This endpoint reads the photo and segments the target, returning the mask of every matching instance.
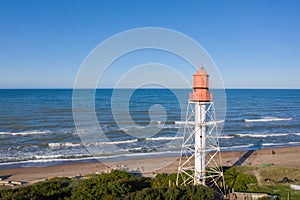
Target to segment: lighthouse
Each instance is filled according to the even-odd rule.
[[[206,163],[206,112],[207,102],[211,101],[208,85],[208,77],[209,77],[207,73],[201,65],[199,70],[194,75],[194,79],[193,92],[189,100],[194,102],[195,110],[195,156],[194,160],[195,164],[194,185],[205,185]]]
[[[210,186],[214,185],[218,187],[217,182],[221,182],[218,180],[224,180],[222,171],[220,167],[220,159],[221,157],[219,143],[219,133],[217,129],[217,124],[215,117],[214,103],[209,88],[209,76],[202,65],[197,72],[193,76],[193,92],[189,94],[187,112],[184,130],[178,169],[177,179],[176,183],[185,185],[189,184],[198,185]]]

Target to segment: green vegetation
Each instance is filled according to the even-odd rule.
[[[64,199],[68,200],[85,199],[114,199],[137,200],[144,199],[142,200],[163,199],[161,200],[184,199],[189,200],[191,199],[210,200],[214,199],[214,192],[212,189],[205,187],[185,186],[175,187],[174,185],[176,178],[176,174],[167,175],[165,174],[159,174],[156,178],[152,179],[141,177],[137,177],[130,173],[116,170],[108,174],[92,175],[84,179],[57,178],[27,186],[13,189],[4,189],[0,190],[0,199],[7,200],[41,200]]]
[[[108,174],[95,175],[91,175],[82,179],[68,178],[54,178],[48,181],[36,183],[36,184],[10,189],[4,189],[0,190],[0,200],[46,200],[59,199],[64,200],[94,199],[137,200],[160,200],[184,199],[188,200],[195,199],[211,200],[215,198],[215,193],[213,189],[206,187],[196,186],[175,186],[176,178],[176,174],[159,174],[153,179],[143,177],[139,177],[127,172],[115,170]],[[282,200],[287,199],[288,193],[291,200],[296,200],[300,199],[300,191],[294,190],[290,188],[290,184],[295,184],[300,185],[300,169],[294,168],[286,168],[270,166],[256,167],[249,167],[235,166],[237,167],[223,168],[225,181],[228,189],[233,189],[238,192],[255,192],[273,194],[281,196]]]
[[[69,178],[54,178],[49,181],[37,183],[29,186],[16,188],[17,189],[4,189],[0,190],[0,199],[6,200],[19,200],[28,199],[32,200],[43,199],[57,199],[70,193],[71,189],[70,186],[71,182]]]
[[[290,196],[290,200],[300,200],[300,191],[294,190],[290,188],[290,184],[295,184],[300,185],[300,168],[289,168],[270,166],[263,166],[259,168],[251,167],[247,167],[237,166],[225,169],[224,170],[224,176],[226,185],[232,190],[233,187],[234,191],[243,192],[251,192],[266,193],[280,196],[282,200],[286,200],[289,192]]]
[[[258,183],[256,178],[252,171],[251,172],[251,168],[242,167],[240,166],[236,166],[238,167],[225,168],[224,171],[224,177],[226,185],[231,189],[234,189],[234,191],[245,192],[246,192],[254,188],[258,187]]]
[[[271,166],[272,167],[268,167],[259,169],[260,186],[260,190],[269,193],[281,195],[282,199],[287,199],[287,196],[289,192],[290,194],[290,199],[293,200],[299,200],[300,198],[300,191],[298,190],[294,190],[290,188],[290,184],[293,184],[300,185],[300,169],[298,168],[287,168]]]

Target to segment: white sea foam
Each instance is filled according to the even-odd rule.
[[[35,156],[34,157],[34,158],[39,159],[49,159],[62,158],[65,156],[63,155],[46,155],[48,156],[41,155],[37,155]]]
[[[229,149],[240,149],[252,147],[255,145],[251,144],[248,144],[246,145],[242,145],[234,146],[222,147],[220,148],[224,150]]]
[[[50,143],[47,145],[51,148],[69,147],[73,147],[88,146],[99,146],[103,145],[118,144],[133,143],[139,141],[136,139],[132,139],[134,140],[130,140],[114,141],[108,141],[100,142],[84,143],[73,143],[69,142],[61,143]]]
[[[167,128],[174,129],[178,129],[182,126],[179,124],[164,124],[163,127],[165,129],[169,129]]]
[[[76,143],[66,142],[64,143],[50,143],[47,145],[51,148],[66,147],[71,147],[82,146],[82,143]]]
[[[265,146],[280,146],[288,144],[286,143],[263,143],[260,145]]]
[[[157,121],[152,124],[161,124],[163,122],[161,121]]]
[[[122,131],[127,132],[129,131],[129,128],[128,128],[123,127],[119,129]]]
[[[82,143],[73,143],[69,142],[59,143],[50,143],[47,145],[51,148],[71,147],[90,146],[94,146],[109,145],[124,144],[135,143],[141,141],[156,141],[169,140],[169,141],[182,139],[182,137],[178,137],[174,136],[175,137],[165,137],[147,138],[143,138],[127,140],[115,141],[106,141],[100,142]]]
[[[0,132],[0,135],[11,135],[11,132]]]
[[[33,131],[17,132],[0,132],[0,135],[6,135],[21,136],[32,135],[47,134],[52,132],[50,131],[41,131],[35,130]]]
[[[186,124],[194,124],[194,122],[190,121],[191,122],[187,121],[189,122],[183,121],[175,121],[175,124],[183,125]]]
[[[17,164],[36,163],[56,162],[73,161],[79,161],[83,160],[96,159],[87,154],[75,154],[70,156],[62,155],[50,155],[46,156],[38,155],[34,156],[28,160],[16,161],[1,163],[0,162],[0,166],[10,165]],[[102,158],[106,158],[108,156],[106,156]]]
[[[129,143],[133,143],[139,141],[136,139],[131,139],[133,140],[129,140],[117,141],[113,141],[101,142],[96,143],[100,145],[107,144],[122,144]]]
[[[300,142],[289,142],[285,143],[262,143],[261,145],[262,147],[266,147],[267,149],[267,147],[276,146],[284,146],[299,145],[300,143]],[[247,145],[231,146],[226,147],[222,147],[220,148],[224,150],[237,149],[242,149],[252,147],[254,147],[254,144],[247,144]]]
[[[210,138],[223,139],[227,139],[234,138],[234,136],[230,135],[208,135],[210,136],[206,136]]]
[[[174,136],[175,137],[163,137],[147,138],[142,138],[129,140],[117,141],[100,142],[96,143],[100,145],[103,144],[118,144],[133,143],[141,141],[152,141],[169,140],[175,140],[182,139],[182,137],[178,137]]]
[[[176,123],[177,124],[165,124],[165,122],[163,121],[154,121],[156,122],[151,122],[150,124],[146,126],[136,125],[122,125],[117,129],[106,128],[107,130],[105,131],[114,131],[119,130],[123,131],[127,133],[129,132],[133,132],[142,131],[151,128],[158,129],[156,128],[163,129],[167,129],[171,128],[173,129],[177,129],[181,127],[181,125]]]
[[[256,119],[246,119],[243,121],[248,122],[265,122],[280,121],[288,121],[293,119],[291,118],[285,118],[269,117],[262,117],[264,118]]]
[[[217,124],[224,123],[224,120],[217,120],[219,121],[210,122],[206,122],[207,125],[210,125],[216,123]]]
[[[227,139],[234,138],[234,136],[230,135],[220,135],[216,138],[223,139]]]
[[[262,146],[284,146],[295,145],[299,145],[300,143],[300,142],[289,142],[285,143],[263,143]]]
[[[300,142],[288,142],[288,144],[295,145],[299,145],[300,143]]]
[[[91,155],[85,154],[77,154],[69,156],[63,155],[57,155],[39,156],[35,156],[31,158],[28,160],[6,162],[4,163],[0,163],[0,166],[17,165],[29,164],[36,163],[43,163],[43,165],[48,162],[50,163],[53,162],[80,161],[85,161],[98,159],[99,160],[108,160],[123,159],[135,157],[137,158],[142,157],[142,158],[147,157],[159,156],[174,155],[179,155],[179,152],[170,151],[166,151],[164,152],[156,152],[138,153],[125,153],[114,155],[108,155],[102,156],[96,155],[91,157]]]
[[[152,141],[167,140],[176,140],[184,138],[182,137],[158,137],[156,138],[146,138],[144,139],[148,141]]]
[[[186,121],[188,122],[184,121],[175,121],[175,124],[183,125],[187,124],[188,125],[193,125],[196,123],[193,121]],[[218,121],[210,122],[212,121],[206,122],[206,125],[211,125],[215,123],[217,124],[220,123],[224,123],[224,120],[220,120]]]
[[[150,124],[152,125],[147,126],[149,127],[145,126],[140,126],[124,127],[119,129],[130,135],[130,133],[135,132],[142,132],[147,131],[151,128],[157,128],[162,129],[163,127],[164,126],[156,125]]]
[[[273,137],[277,137],[290,135],[287,133],[276,133],[262,134],[256,133],[258,134],[236,134],[236,136],[241,137],[253,137],[260,138]]]

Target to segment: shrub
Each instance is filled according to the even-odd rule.
[[[152,181],[151,187],[152,186],[154,188],[169,187],[169,183],[172,183],[170,184],[175,185],[177,176],[177,174],[157,174],[155,178]]]
[[[129,173],[120,171],[113,171],[112,173],[108,174],[95,175],[91,176],[87,179],[81,179],[57,178],[27,186],[14,189],[8,189],[0,190],[0,199],[7,200],[46,200],[55,199],[76,200],[87,199],[85,200],[102,199],[110,199],[119,200],[123,199],[134,200],[156,200],[154,199],[161,200],[184,199],[188,200],[192,199],[209,200],[214,198],[214,191],[209,188],[201,186],[197,187],[191,186],[169,187],[169,180],[175,184],[176,178],[176,174],[169,174],[171,175],[163,174],[157,175],[157,177],[151,180],[143,177],[137,177]]]
[[[225,183],[231,190],[232,188],[236,191],[246,191],[250,188],[248,187],[258,183],[256,177],[249,172],[243,168],[239,167],[232,167],[230,168],[225,170],[224,175]]]

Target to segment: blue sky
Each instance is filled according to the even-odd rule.
[[[106,1],[46,0],[42,1],[36,0],[0,0],[0,88],[71,88],[79,68],[85,57],[101,42],[114,34],[134,28],[145,27],[162,27],[176,30],[193,38],[206,49],[217,65],[227,88],[300,88],[300,1],[286,0],[213,1],[204,0],[196,1],[157,1],[153,0],[119,1]],[[110,86],[109,81],[105,85]]]

